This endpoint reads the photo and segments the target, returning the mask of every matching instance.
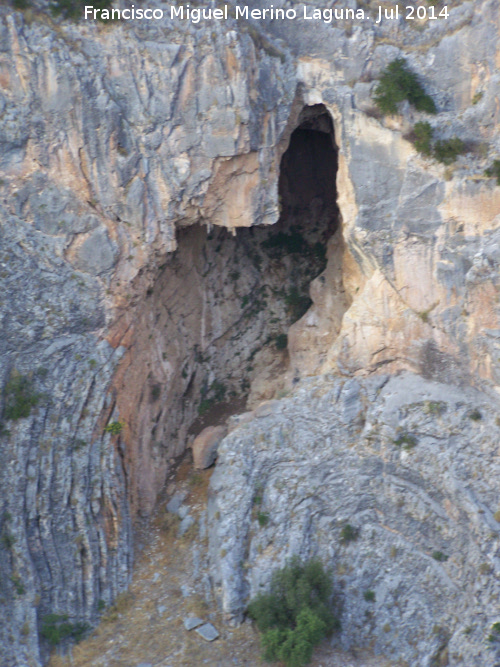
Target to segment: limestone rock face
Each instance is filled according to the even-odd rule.
[[[365,586],[362,571],[388,605],[376,612],[391,626],[403,617],[401,637],[357,624],[358,598],[346,596],[346,618],[367,646],[374,636],[380,651],[409,658],[425,664],[449,636],[450,655],[463,655],[465,664],[490,664],[479,635],[494,616],[487,595],[496,596],[496,578],[474,572],[473,563],[497,565],[492,554],[494,490],[499,484],[492,433],[500,376],[498,291],[500,189],[483,172],[499,154],[499,9],[496,0],[454,3],[448,20],[429,21],[416,30],[410,21],[373,22],[269,21],[256,26],[172,21],[117,24],[55,22],[37,7],[25,14],[0,6],[0,410],[0,620],[0,663],[8,665],[41,665],[49,648],[38,636],[47,614],[67,614],[72,623],[96,623],[101,600],[107,605],[129,584],[132,568],[132,521],[151,511],[174,457],[186,449],[190,424],[200,416],[200,404],[224,393],[231,400],[249,393],[252,405],[293,389],[301,399],[290,399],[301,420],[300,439],[290,444],[286,427],[277,429],[279,402],[257,421],[271,431],[277,450],[296,447],[299,461],[317,431],[326,437],[318,455],[330,471],[333,451],[352,473],[325,510],[328,524],[355,508],[364,527],[363,502],[376,533],[379,501],[394,520],[377,550],[363,527],[355,586]],[[327,265],[309,276],[312,305],[288,332],[291,281],[298,262],[261,252],[267,232],[253,228],[278,222],[280,163],[298,123],[318,104],[332,117],[337,162],[336,191],[341,224],[326,246]],[[368,427],[357,421],[358,409],[396,428],[386,392],[375,400],[370,377],[404,372],[454,399],[447,413],[429,416],[405,403],[397,419],[420,419],[431,429],[414,452],[394,450],[386,438],[372,457]],[[374,117],[371,99],[374,77],[397,56],[405,56],[437,103],[439,114],[429,119],[407,106],[392,120]],[[417,154],[405,136],[417,120],[431,121],[438,139],[460,136],[472,149],[450,169]],[[398,518],[383,472],[407,470],[409,455],[418,481],[401,473],[412,500],[409,517]],[[232,584],[214,554],[214,563],[228,613],[239,614],[251,583],[239,574]],[[407,564],[387,559],[387,534],[399,529],[402,548],[417,529],[430,534]],[[290,459],[290,478],[301,494],[297,512],[321,499],[308,456],[299,474]],[[468,649],[443,595],[437,600],[441,583],[451,598],[467,606],[473,636]],[[486,421],[461,421],[460,391],[469,405],[474,386],[482,391]],[[4,410],[15,395],[10,379],[22,377],[29,414],[12,420]],[[406,587],[426,631],[412,636],[409,607],[398,611],[394,589]],[[290,533],[298,536],[283,553],[301,552],[301,536],[315,522],[301,523],[290,515]],[[472,555],[440,564],[428,555],[435,550],[470,548]],[[338,552],[312,536],[308,544],[326,559]],[[330,387],[316,390],[306,376],[328,373]],[[229,230],[218,248],[219,230],[206,243],[201,234],[217,225]],[[273,356],[269,351],[282,333],[288,333],[288,348]],[[242,505],[249,516],[251,487],[241,480]],[[244,468],[253,476],[258,457],[253,443],[243,456],[256,458]],[[307,248],[325,241],[311,223]],[[345,380],[359,398],[343,401]],[[456,593],[454,567],[460,568],[463,592]],[[373,562],[392,571],[378,581]],[[354,630],[346,630],[342,642],[353,645]],[[234,519],[221,509],[224,525],[235,526]],[[224,442],[239,442],[239,429]],[[303,279],[310,252],[299,267]],[[431,484],[432,498],[418,494]],[[234,558],[241,546],[232,546],[227,557]],[[332,399],[314,402],[317,391]],[[427,655],[424,637],[433,636]],[[411,581],[423,591],[418,599]]]
[[[197,436],[193,442],[192,447],[194,467],[200,469],[204,469],[210,467],[216,459],[218,446],[227,433],[227,428],[222,425],[217,427],[207,427]]]
[[[398,376],[377,376],[366,379],[308,378],[292,396],[276,402],[230,433],[219,446],[217,465],[211,483],[209,510],[210,553],[216,593],[228,619],[240,618],[249,600],[269,583],[272,572],[295,554],[306,560],[317,557],[331,567],[342,627],[336,643],[346,649],[369,646],[394,664],[433,665],[448,655],[448,664],[481,667],[498,662],[498,646],[484,641],[498,617],[500,516],[497,490],[499,478],[497,400],[480,391],[440,384],[405,372]],[[265,526],[259,524],[258,511],[269,516]],[[365,591],[374,591],[374,601],[364,599]]]

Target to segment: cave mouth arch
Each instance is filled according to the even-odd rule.
[[[281,159],[278,190],[281,209],[279,222],[288,226],[320,226],[332,236],[336,231],[339,223],[339,210],[337,204],[337,196],[336,179],[338,167],[338,150],[335,140],[332,117],[323,103],[304,107],[299,115],[296,127],[291,134],[288,146]]]
[[[162,267],[139,307],[135,319],[134,342],[116,388],[119,407],[133,434],[130,456],[141,473],[134,505],[144,514],[149,514],[164,483],[175,471],[175,459],[184,455],[192,439],[205,427],[225,424],[230,416],[256,407],[261,401],[279,397],[285,386],[291,359],[288,334],[311,306],[311,284],[327,274],[327,254],[331,255],[329,242],[339,228],[336,185],[337,153],[331,116],[323,104],[303,108],[283,144],[289,142],[281,157],[278,184],[280,215],[276,224],[236,228],[234,235],[225,227],[198,224],[177,228],[177,250],[166,256]]]

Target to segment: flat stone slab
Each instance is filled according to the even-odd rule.
[[[183,619],[184,626],[186,630],[190,631],[204,624],[205,623],[203,620],[196,617],[188,617]]]
[[[200,627],[196,628],[196,632],[204,639],[209,642],[213,641],[219,637],[219,634],[215,627],[210,623],[206,623]]]
[[[166,506],[167,511],[174,514],[178,514],[181,507],[185,498],[186,498],[187,494],[186,492],[176,492],[173,496],[169,501]]]

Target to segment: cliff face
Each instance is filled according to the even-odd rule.
[[[38,628],[48,613],[68,614],[73,622],[94,622],[101,600],[107,604],[128,585],[132,566],[132,522],[137,513],[149,513],[174,457],[184,450],[201,401],[236,400],[250,391],[254,405],[284,386],[300,388],[295,409],[315,411],[315,419],[326,419],[330,409],[314,402],[316,387],[303,377],[326,372],[351,377],[405,371],[425,378],[424,400],[435,401],[435,391],[455,396],[442,426],[440,413],[427,415],[434,433],[451,433],[463,444],[469,437],[453,422],[457,401],[475,407],[476,395],[455,386],[477,386],[489,420],[478,425],[481,453],[492,464],[480,471],[471,452],[470,485],[463,493],[483,509],[490,536],[468,533],[469,518],[457,527],[453,549],[474,554],[453,573],[445,563],[432,573],[453,589],[463,575],[474,591],[476,549],[497,569],[496,444],[487,429],[493,428],[499,372],[497,309],[500,189],[482,175],[500,149],[498,8],[494,0],[456,4],[446,21],[428,21],[419,30],[403,20],[377,26],[370,22],[345,28],[313,22],[270,22],[260,26],[201,23],[198,27],[167,19],[159,25],[54,25],[42,12],[23,15],[2,7],[0,27],[1,342],[2,430],[0,439],[1,602],[7,619],[0,627],[2,665],[40,664]],[[290,211],[282,232],[291,239],[300,225],[302,256],[290,247],[290,258],[273,256],[269,231],[235,230],[279,221],[280,162],[294,130],[309,118],[307,107],[326,112],[334,120],[331,135],[339,171],[336,173],[340,222],[314,217],[314,230],[304,213],[298,222]],[[451,170],[419,156],[404,136],[420,116],[407,106],[397,119],[374,119],[370,105],[371,78],[402,53],[421,77],[441,112],[431,120],[439,137],[458,135],[472,146]],[[446,464],[432,464],[419,474],[433,479],[437,515],[465,511],[464,499],[451,503]],[[288,358],[269,343],[295,320],[290,308],[303,302],[302,286],[311,279],[312,307],[289,330]],[[490,603],[482,596],[474,650],[461,651],[468,664],[490,664],[481,652],[479,633],[497,619]],[[214,574],[228,597],[227,613],[240,614],[246,583],[235,599],[214,547]],[[400,646],[419,642],[406,633],[383,640],[377,625],[378,649],[397,655]],[[383,412],[387,395],[359,384],[360,400]],[[316,245],[327,242],[327,264],[305,271]],[[334,557],[320,539],[292,549]],[[230,505],[220,505],[221,525],[232,525],[238,515]],[[33,406],[14,421],[7,407],[20,401]],[[425,592],[420,603],[430,609],[426,629],[440,613]],[[423,648],[400,649],[411,660],[429,659]],[[371,475],[375,479],[392,430],[381,445]],[[314,502],[330,506],[325,516],[332,517],[337,510],[318,489]],[[207,240],[198,225],[227,227]],[[411,521],[387,528],[409,536]],[[352,476],[362,478],[360,461],[352,458]],[[409,566],[396,558],[390,578]],[[362,443],[370,440],[367,424],[358,426]],[[428,575],[404,570],[414,583]],[[221,539],[218,525],[211,527],[214,546]],[[338,487],[346,507],[353,498]],[[386,490],[375,490],[370,498],[385,498]],[[340,458],[352,443],[346,434]],[[252,486],[239,490],[249,500]]]
[[[499,647],[486,641],[498,613],[498,516],[497,512],[498,450],[497,402],[479,391],[443,385],[406,372],[400,375],[343,380],[329,375],[304,380],[292,397],[263,404],[223,441],[211,483],[210,518],[210,553],[215,590],[228,620],[240,620],[248,600],[262,590],[274,570],[298,553],[302,559],[319,557],[333,565],[336,599],[341,611],[342,630],[335,643],[346,650],[369,647],[396,665],[496,665]]]

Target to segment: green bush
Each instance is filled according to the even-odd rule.
[[[105,432],[114,435],[118,435],[122,430],[124,426],[124,424],[120,422],[116,421],[112,421],[114,422],[109,423],[104,429]]]
[[[75,624],[68,622],[68,617],[66,614],[62,615],[56,614],[50,614],[42,617],[42,624],[40,632],[41,636],[48,641],[48,643],[54,646],[59,644],[66,639],[72,639],[77,642],[81,640],[90,627],[85,623],[77,623]]]
[[[415,147],[421,154],[432,157],[443,164],[449,165],[455,161],[459,155],[465,152],[467,148],[466,145],[460,138],[456,137],[446,140],[438,140],[433,145],[432,141],[433,133],[433,129],[428,122],[417,122],[414,127],[411,134],[408,137],[413,143]],[[500,160],[499,162],[499,179],[500,177]]]
[[[354,541],[359,537],[359,529],[356,528],[349,524],[346,524],[342,529],[340,534],[341,540],[344,544]]]
[[[366,602],[375,602],[376,596],[374,591],[372,590],[368,590],[364,592],[363,596]]]
[[[262,512],[259,511],[257,515],[257,519],[259,524],[261,527],[265,527],[269,522],[269,514]]]
[[[417,122],[413,129],[413,142],[417,151],[427,156],[432,155],[432,142],[433,130],[431,126],[428,122]]]
[[[500,185],[500,160],[494,160],[493,164],[488,168],[485,171],[485,175],[492,178],[496,178],[497,184]]]
[[[75,20],[83,18],[84,10],[84,4],[79,2],[75,2],[75,0],[54,0],[51,5],[51,10],[53,14],[57,16],[60,15],[65,18]],[[112,5],[112,0],[94,0],[93,7],[97,9],[109,9]]]
[[[460,154],[464,153],[466,149],[464,142],[459,137],[454,137],[447,140],[439,140],[435,143],[433,153],[436,160],[446,165],[452,164]]]
[[[495,622],[492,626],[490,635],[488,637],[488,641],[493,643],[494,642],[499,642],[500,640],[500,622]]]
[[[4,388],[3,394],[4,398],[4,418],[8,420],[17,420],[28,417],[33,407],[37,405],[40,397],[33,390],[30,381],[27,377],[14,372]]]
[[[398,105],[405,100],[406,100],[418,110],[433,114],[436,113],[436,108],[432,99],[425,91],[420,83],[416,74],[409,69],[404,58],[398,58],[389,64],[382,73],[380,77],[379,82],[374,92],[374,99],[375,103],[382,113],[389,115],[395,115],[398,111]]]
[[[50,10],[53,15],[76,21],[83,18],[84,14],[84,4],[73,0],[53,0],[50,5]],[[12,4],[15,9],[22,10],[35,6],[32,0],[12,0]],[[111,9],[113,0],[94,0],[93,5],[96,9]]]
[[[321,640],[340,625],[329,607],[332,590],[331,574],[325,571],[321,562],[315,560],[303,564],[296,556],[282,569],[273,574],[269,592],[259,594],[250,604],[248,608],[249,616],[255,620],[258,628],[263,634],[262,638],[263,658],[268,661],[282,661],[289,667],[302,667],[310,662],[314,648]]]
[[[441,562],[445,562],[448,560],[449,556],[444,553],[440,551],[433,551],[432,556],[436,561]]]
[[[275,341],[276,347],[278,350],[282,350],[287,348],[288,342],[288,338],[286,333],[282,333],[282,334],[277,335]]]
[[[417,438],[413,435],[405,432],[400,434],[396,440],[393,441],[396,446],[403,447],[403,449],[408,450],[413,448],[418,444]]]
[[[227,389],[225,385],[216,380],[210,385],[210,387],[202,392],[202,399],[200,402],[198,409],[198,414],[202,416],[209,412],[217,403],[223,402],[227,391]]]

